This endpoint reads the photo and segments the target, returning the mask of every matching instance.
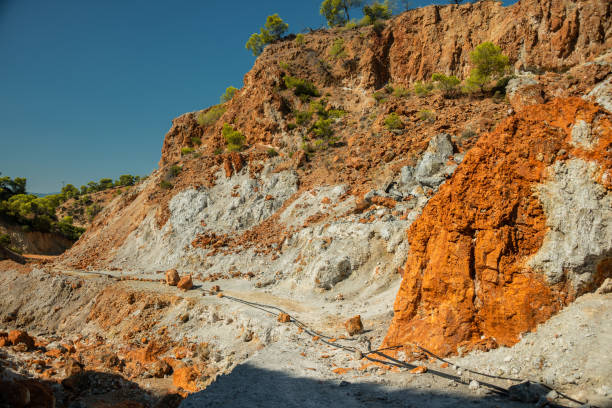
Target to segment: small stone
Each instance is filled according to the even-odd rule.
[[[557,399],[559,396],[558,392],[554,390],[551,390],[546,396],[546,400],[551,402]]]
[[[349,335],[352,336],[359,333],[363,331],[363,325],[361,321],[360,315],[357,315],[352,318],[348,319],[345,323],[345,327]]]
[[[249,330],[247,332],[246,330],[242,337],[242,340],[245,342],[250,342],[253,338],[253,332]]]
[[[479,382],[475,380],[471,380],[469,384],[469,389],[473,391],[477,390],[480,386]]]
[[[409,371],[412,374],[422,374],[427,372],[428,370],[426,366],[418,366]]]
[[[178,281],[177,287],[183,290],[190,290],[193,286],[191,275],[187,275],[189,276],[185,276]]]
[[[278,316],[277,321],[283,323],[288,323],[292,320],[291,319],[290,315],[281,312]]]
[[[34,349],[34,342],[33,337],[29,336],[27,332],[18,330],[12,330],[8,335],[8,339],[12,345],[24,344],[28,350]]]
[[[171,269],[167,271],[166,271],[165,275],[166,279],[166,283],[171,286],[177,286],[180,280],[180,277],[176,269]]]

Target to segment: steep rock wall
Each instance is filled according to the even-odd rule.
[[[441,72],[466,77],[470,71],[469,53],[483,41],[492,41],[500,46],[516,70],[559,71],[590,60],[612,47],[612,7],[607,0],[524,0],[505,8],[499,2],[485,1],[461,5],[430,6],[408,11],[392,19],[380,34],[370,27],[348,30],[320,30],[306,36],[304,45],[297,45],[291,37],[268,46],[244,78],[244,86],[226,106],[226,111],[216,124],[204,129],[196,125],[197,113],[186,114],[176,119],[164,142],[160,166],[180,160],[182,147],[191,146],[191,137],[197,136],[213,150],[222,147],[221,130],[223,123],[232,123],[245,134],[248,144],[259,143],[283,146],[290,142],[283,131],[286,127],[285,117],[293,108],[278,90],[284,89],[282,76],[287,74],[312,81],[325,95],[329,89],[335,94],[342,90],[340,100],[357,112],[362,111],[370,99],[368,94],[390,82],[407,87],[416,80],[429,80],[434,72]],[[329,53],[337,38],[344,40],[345,58],[335,58]],[[290,65],[289,73],[281,65]]]
[[[612,274],[612,197],[609,179],[612,171],[612,114],[578,98],[567,98],[533,106],[502,122],[494,132],[483,137],[467,155],[453,177],[428,204],[408,232],[410,249],[401,286],[394,305],[395,315],[384,343],[391,346],[412,342],[444,355],[456,352],[458,347],[471,348],[476,346],[513,345],[521,335],[547,319],[576,296],[595,287]],[[586,149],[578,136],[588,126],[590,144]]]

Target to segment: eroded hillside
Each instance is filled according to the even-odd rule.
[[[372,27],[321,30],[305,35],[303,45],[290,37],[268,46],[245,77],[244,85],[228,103],[176,117],[164,141],[158,171],[108,204],[75,246],[44,272],[31,273],[39,283],[50,272],[68,312],[77,302],[82,311],[78,318],[44,303],[55,295],[38,284],[42,304],[27,305],[28,277],[6,274],[2,284],[15,279],[24,290],[4,300],[6,326],[36,330],[38,320],[61,323],[43,329],[54,336],[69,335],[76,351],[55,352],[53,380],[64,374],[63,355],[76,354],[81,365],[95,372],[106,370],[143,386],[148,375],[159,379],[159,387],[169,387],[169,378],[182,394],[203,389],[222,373],[230,375],[217,388],[248,375],[247,358],[259,371],[277,365],[315,379],[386,374],[351,354],[340,352],[276,322],[262,322],[256,313],[228,303],[224,295],[279,306],[342,344],[394,347],[390,354],[408,359],[425,357],[416,344],[442,356],[513,345],[583,294],[596,290],[612,275],[612,67],[611,6],[605,1],[523,1],[506,8],[495,2],[425,7],[393,17],[380,32]],[[484,40],[499,44],[510,60],[515,76],[496,91],[447,98],[437,92],[414,93],[414,81],[430,79],[435,71],[465,77],[470,69],[469,52]],[[577,380],[556,379],[554,385],[580,399],[608,386],[606,370],[598,366]],[[196,289],[184,292],[161,283],[168,268],[191,276]],[[222,130],[226,123],[247,139],[241,151],[227,152]],[[359,313],[367,331],[361,336],[346,336],[343,321]],[[593,308],[609,309],[609,294],[593,298]],[[588,329],[605,337],[609,328],[588,320]],[[103,361],[87,351],[97,346],[106,353]],[[295,349],[305,360],[293,368]],[[76,327],[83,319],[87,324],[79,338]],[[584,358],[596,365],[599,357],[589,354]],[[420,396],[402,396],[400,400],[419,401]]]

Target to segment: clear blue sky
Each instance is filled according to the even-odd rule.
[[[28,191],[42,193],[60,191],[63,181],[78,186],[103,177],[117,178],[122,174],[148,175],[157,165],[164,136],[175,116],[218,103],[219,97],[228,85],[241,87],[243,76],[252,66],[254,57],[243,47],[250,34],[257,31],[269,14],[278,13],[290,26],[291,33],[325,24],[318,12],[319,0],[289,1],[126,0],[0,0],[0,158],[0,171],[3,175],[28,178]],[[412,6],[420,6],[433,1],[412,1]]]

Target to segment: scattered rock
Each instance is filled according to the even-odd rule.
[[[193,285],[191,275],[187,275],[189,276],[185,276],[180,279],[177,285],[178,288],[184,290],[188,290],[192,289]]]
[[[171,269],[167,271],[166,271],[165,275],[166,279],[166,283],[171,286],[177,286],[180,280],[180,277],[176,269]]]
[[[34,339],[26,332],[18,330],[12,330],[8,335],[8,339],[13,345],[24,344],[27,348],[28,351],[34,348]]]
[[[288,323],[292,320],[291,319],[290,315],[281,312],[278,316],[277,321],[283,323]]]
[[[412,374],[422,374],[427,372],[428,370],[426,366],[418,366],[409,371]]]
[[[479,382],[475,380],[471,380],[468,387],[469,387],[469,389],[473,391],[477,390],[480,386]]]
[[[511,399],[523,402],[529,403],[533,403],[537,402],[548,394],[550,390],[546,387],[538,383],[534,383],[527,381],[522,383],[514,385],[508,388],[509,395]]]
[[[363,330],[363,325],[361,320],[360,315],[356,315],[345,322],[345,327],[349,335],[352,336],[356,334],[361,333]]]

